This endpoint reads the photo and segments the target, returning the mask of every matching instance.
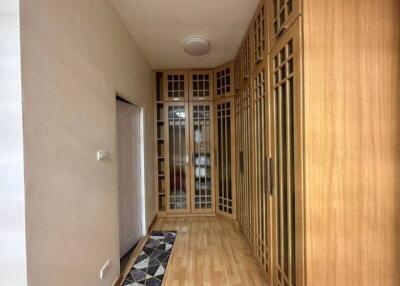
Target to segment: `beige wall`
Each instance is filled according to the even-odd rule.
[[[16,285],[21,286],[26,285],[26,258],[25,235],[24,178],[22,124],[21,75],[20,62],[20,53],[19,0],[1,0],[0,5],[0,285]]]
[[[21,14],[22,65],[26,177],[26,188],[28,279],[30,286],[63,285],[69,286],[90,285],[110,285],[118,275],[119,267],[116,151],[116,105],[115,96],[117,92],[145,109],[145,154],[147,214],[148,224],[154,216],[156,209],[153,187],[154,161],[152,70],[108,0],[37,0],[22,1]],[[98,280],[99,270],[106,260],[111,260],[111,268],[103,281]],[[107,149],[110,155],[108,159],[100,162],[95,159],[97,149]]]

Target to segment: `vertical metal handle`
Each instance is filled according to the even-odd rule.
[[[240,173],[243,174],[244,174],[244,155],[243,151],[240,151],[239,161],[240,169]]]
[[[269,175],[269,189],[271,197],[273,195],[274,181],[274,169],[273,158],[269,157]]]

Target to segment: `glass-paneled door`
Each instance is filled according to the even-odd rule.
[[[213,105],[212,103],[190,103],[190,131],[191,167],[192,210],[193,213],[214,213],[214,182],[213,153],[214,148],[212,111]]]
[[[167,213],[190,213],[190,207],[189,164],[189,132],[188,107],[187,103],[167,103],[166,106],[165,120],[167,128],[166,129],[166,169],[167,197]]]
[[[234,108],[234,100],[232,97],[215,102],[215,121],[216,119],[215,133],[217,146],[216,147],[216,179],[217,205],[216,212],[232,219],[236,219],[236,186],[234,182],[235,162],[235,152],[236,148],[235,143]]]

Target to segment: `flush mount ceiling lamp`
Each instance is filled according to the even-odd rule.
[[[183,46],[186,53],[193,56],[198,56],[205,55],[209,51],[211,46],[208,40],[203,37],[195,36],[190,36],[184,39],[184,41]]]

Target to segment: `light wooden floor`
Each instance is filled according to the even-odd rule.
[[[203,285],[222,286],[242,286],[249,285],[253,286],[266,285],[266,278],[260,267],[252,254],[252,250],[235,224],[220,218],[212,217],[197,217],[193,218],[159,218],[152,229],[157,230],[177,230],[177,237],[167,269],[166,275],[164,279],[163,286],[181,286]]]

